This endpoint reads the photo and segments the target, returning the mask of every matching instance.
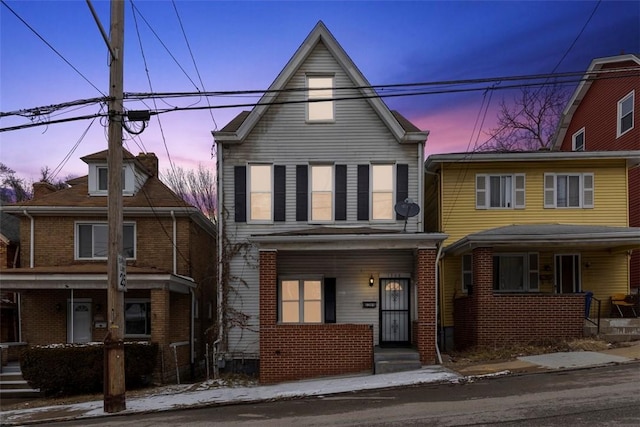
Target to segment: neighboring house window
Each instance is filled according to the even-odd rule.
[[[108,223],[76,223],[76,259],[106,259],[108,255]],[[135,224],[126,222],[123,226],[123,255],[130,260],[136,258],[135,243]]]
[[[322,77],[319,76],[315,77],[307,77],[308,91],[308,98],[309,102],[307,104],[308,121],[334,121],[334,102],[329,100],[333,98],[333,93],[334,81],[333,77],[324,76]],[[329,99],[326,101],[321,101],[324,99]]]
[[[125,335],[128,336],[151,336],[151,308],[149,299],[139,298],[141,299],[125,299],[124,305]]]
[[[281,322],[286,323],[323,323],[323,317],[322,281],[317,279],[297,279],[293,280],[282,280],[280,283],[280,304]]]
[[[581,129],[572,136],[572,150],[575,151],[585,151],[585,129],[584,127]]]
[[[108,191],[108,168],[104,165],[90,165],[90,177],[89,182],[90,190],[90,194],[95,195],[106,195]],[[121,183],[123,194],[128,195],[132,195],[134,192],[133,184],[134,178],[134,174],[133,170],[129,165],[124,165],[122,171]]]
[[[311,165],[311,183],[310,187],[311,211],[311,221],[332,221],[333,217],[333,165]]]
[[[254,164],[247,166],[234,166],[234,222],[246,222],[249,214],[249,221],[260,222],[270,222],[272,217],[274,221],[285,221],[285,206],[286,198],[285,189],[286,169],[285,165],[277,165]]]
[[[634,99],[635,91],[632,91],[628,94],[618,102],[617,127],[617,135],[618,137],[624,134],[630,130],[634,128]]]
[[[494,175],[478,174],[476,177],[476,209],[512,209],[514,208],[521,209],[525,207],[525,174],[503,175]]]
[[[511,254],[495,254],[493,257],[493,278],[494,282],[493,287],[495,291],[519,292],[536,291],[539,289],[539,278],[538,257],[538,253],[513,253]]]
[[[371,188],[372,198],[372,220],[392,220],[394,217],[393,200],[394,192],[394,175],[393,177],[394,166],[390,164],[386,165],[372,165],[372,184]]]
[[[594,208],[594,173],[562,174],[544,173],[544,208]]]
[[[272,165],[254,165],[249,165],[249,194],[250,216],[250,221],[272,221],[272,196],[273,192],[272,183]]]
[[[471,288],[473,284],[472,263],[472,254],[466,254],[462,256],[462,290],[467,292]]]

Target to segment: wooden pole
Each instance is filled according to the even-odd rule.
[[[124,22],[124,0],[111,0],[110,45],[115,56],[111,56],[110,71],[108,146],[108,249],[107,272],[108,324],[108,332],[105,342],[104,403],[104,411],[110,413],[126,410],[125,390],[124,347],[123,343],[124,331],[124,294],[119,288],[119,267],[118,259],[123,247],[123,215],[122,174],[123,158],[122,154],[123,84]]]

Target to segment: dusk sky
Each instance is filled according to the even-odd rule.
[[[168,92],[260,90],[268,87],[318,21],[322,20],[372,85],[425,82],[564,72],[585,71],[593,58],[640,52],[640,1],[505,2],[402,1],[176,1],[125,0],[124,92]],[[109,74],[107,48],[85,1],[26,1],[2,0],[0,7],[0,112],[11,112],[107,95]],[[57,178],[85,175],[87,171],[81,157],[107,148],[106,119],[76,121],[0,133],[0,161],[28,180],[37,180],[43,167],[58,171]],[[426,154],[463,151],[488,139],[486,133],[495,125],[496,111],[502,97],[513,97],[506,91],[493,91],[481,132],[473,128],[490,95],[480,91],[458,94],[441,94],[384,99],[388,106],[401,112],[421,129],[430,131]],[[194,169],[200,163],[213,168],[211,131],[227,124],[242,108],[222,108],[212,110],[173,112],[154,117],[141,135],[126,140],[123,146],[134,154],[144,151],[157,153],[162,173],[169,167],[168,155],[177,166]],[[147,101],[147,105],[127,103],[127,109],[150,109],[208,105],[204,98]],[[76,107],[41,117],[43,121],[99,113],[100,105]],[[110,21],[109,1],[92,0],[94,6],[107,33]],[[215,106],[254,102],[256,98],[218,97],[208,99]],[[29,119],[14,116],[0,118],[0,128],[30,123]],[[15,14],[19,15],[40,37],[22,22]]]

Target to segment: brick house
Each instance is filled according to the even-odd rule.
[[[383,346],[413,347],[424,365],[436,361],[435,324],[435,265],[443,233],[424,233],[422,220],[423,154],[428,132],[421,131],[398,113],[390,111],[323,23],[319,21],[254,108],[241,113],[213,136],[218,146],[219,204],[225,214],[219,222],[219,234],[228,242],[220,258],[225,299],[220,302],[225,318],[219,339],[225,363],[253,363],[262,383],[267,383],[372,370],[374,351]]]
[[[188,375],[203,358],[207,329],[214,324],[216,303],[215,278],[216,227],[198,210],[181,199],[158,179],[158,160],[153,153],[134,156],[124,150],[123,159],[123,229],[124,253],[126,258],[127,290],[124,298],[125,340],[148,341],[159,343],[158,380],[169,381],[176,377],[176,364],[183,375]],[[103,151],[81,158],[87,165],[88,175],[68,181],[69,188],[58,190],[46,183],[35,183],[33,200],[18,204],[2,206],[2,210],[20,218],[21,268],[0,270],[0,281],[4,290],[16,291],[20,297],[20,330],[17,342],[23,345],[41,345],[55,343],[80,343],[102,341],[107,334],[107,152]]]
[[[622,55],[594,59],[588,68],[582,81],[575,90],[562,115],[553,145],[554,150],[571,151],[609,151],[640,150],[640,127],[637,120],[640,109],[640,57],[635,54]],[[629,190],[628,201],[629,225],[640,228],[640,168],[629,170]],[[640,251],[636,250],[631,256],[630,283],[632,291],[640,293]]]
[[[12,269],[19,266],[19,260],[18,256],[19,250],[19,219],[15,216],[0,212],[0,270]],[[0,288],[0,344],[16,342],[18,337],[18,294]]]
[[[603,303],[599,315],[604,317],[610,314],[609,295],[629,292],[629,251],[640,249],[640,227],[630,227],[627,207],[628,171],[640,166],[640,151],[598,152],[538,152],[436,154],[428,157],[425,166],[427,172],[425,199],[429,201],[425,215],[426,230],[446,233],[440,272],[440,333],[446,347],[493,346],[508,343],[582,337],[586,306],[585,292],[589,291]]]

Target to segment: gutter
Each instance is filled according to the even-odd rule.
[[[217,351],[217,343],[223,343],[223,350],[226,350],[226,344],[223,339],[224,338],[223,323],[224,319],[223,306],[223,299],[224,295],[223,288],[223,244],[224,228],[222,211],[223,205],[223,157],[222,144],[216,141],[217,149],[217,181],[216,202],[218,211],[217,220],[217,280],[217,312],[218,332],[216,341],[214,343],[216,353]]]
[[[34,218],[28,213],[26,209],[23,210],[24,215],[28,217],[30,220],[30,268],[34,268],[34,244],[35,240],[34,235]]]

